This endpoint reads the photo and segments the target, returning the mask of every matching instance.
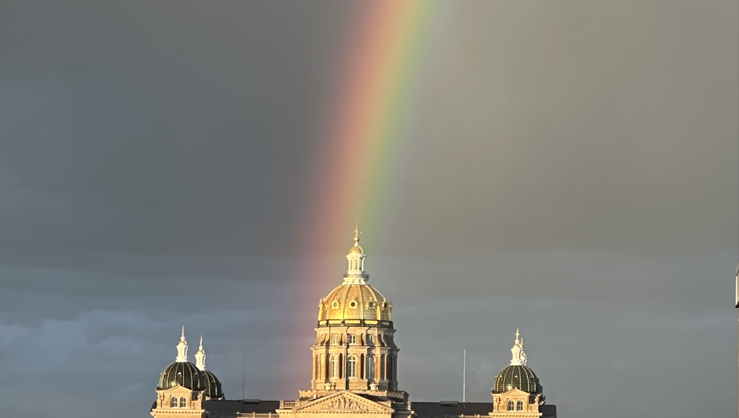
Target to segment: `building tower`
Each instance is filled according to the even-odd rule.
[[[319,301],[315,343],[312,347],[312,376],[310,389],[299,391],[300,398],[294,402],[283,402],[278,412],[280,417],[313,418],[315,413],[321,411],[340,413],[340,417],[355,417],[359,415],[371,415],[375,418],[398,418],[412,415],[407,393],[398,389],[397,372],[397,358],[399,350],[393,341],[395,331],[392,320],[392,304],[377,290],[368,284],[369,276],[364,270],[365,254],[359,243],[359,230],[355,229],[354,243],[346,257],[348,265],[342,283]]]
[[[200,370],[203,375],[203,382],[204,384],[203,389],[206,400],[211,399],[222,399],[224,397],[221,384],[217,377],[209,370],[207,370],[205,362],[206,360],[206,354],[203,345],[203,338],[201,335],[199,350],[195,355],[196,361],[196,367]]]
[[[538,406],[545,403],[541,385],[538,378],[527,365],[527,357],[524,350],[524,343],[517,329],[514,345],[511,349],[512,357],[510,364],[497,375],[492,391],[493,401],[493,409],[489,416],[493,418],[512,417],[531,418],[543,416]]]
[[[185,331],[183,326],[180,340],[177,346],[177,355],[176,360],[164,369],[160,375],[159,382],[156,390],[157,398],[150,414],[155,418],[165,417],[172,418],[204,418],[208,415],[203,406],[205,384],[203,375],[197,366],[188,361],[188,347],[185,337]]]
[[[348,267],[342,283],[319,301],[318,323],[316,328],[317,338],[312,348],[313,358],[313,376],[310,390],[322,393],[339,390],[349,390],[361,392],[374,392],[381,391],[390,394],[398,391],[397,374],[397,361],[398,349],[393,340],[392,304],[377,290],[368,284],[369,276],[364,269],[365,255],[359,243],[358,231],[355,230],[354,244],[350,249],[347,258]],[[402,393],[398,392],[397,396],[403,398]]]

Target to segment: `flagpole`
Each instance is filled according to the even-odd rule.
[[[466,349],[464,349],[463,352],[463,403],[467,402],[466,401]]]

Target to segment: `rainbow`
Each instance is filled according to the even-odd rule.
[[[300,282],[310,284],[310,293],[319,292],[323,297],[342,282],[341,276],[346,270],[345,257],[352,243],[355,221],[359,221],[360,228],[369,231],[367,243],[376,243],[382,239],[380,231],[389,229],[385,222],[392,203],[386,198],[393,194],[392,185],[401,174],[403,152],[422,77],[421,71],[428,60],[433,38],[431,28],[440,26],[434,21],[445,14],[444,8],[451,3],[440,0],[372,0],[354,4],[358,5],[359,22],[351,26],[356,31],[349,35],[341,64],[343,78],[337,80],[327,114],[321,149],[315,162],[317,191],[302,220],[305,235],[300,238],[303,259],[295,276]],[[300,313],[310,312],[311,318],[296,318],[290,326],[296,328],[289,335],[303,335],[315,325],[318,300],[301,292],[291,292],[293,306],[301,306]],[[290,360],[286,365],[288,370],[304,369],[306,357],[294,358],[294,350],[285,348],[284,356]],[[301,387],[300,383],[310,379],[293,379],[291,372],[286,372],[283,388],[287,396]],[[368,249],[378,248],[370,244]]]
[[[315,252],[336,257],[338,266],[329,267],[331,272],[343,267],[342,258],[351,243],[351,232],[356,220],[367,230],[371,230],[372,242],[378,242],[391,204],[385,200],[392,195],[392,185],[401,173],[404,140],[411,125],[410,121],[421,80],[420,71],[427,60],[432,43],[431,29],[438,18],[444,14],[442,9],[452,3],[435,0],[374,0],[360,4],[364,8],[358,14],[361,18],[349,40],[345,53],[343,79],[339,80],[329,115],[330,121],[325,148],[316,163],[319,168],[317,184],[321,185],[309,218],[310,224],[307,238]]]

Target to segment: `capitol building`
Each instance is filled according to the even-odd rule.
[[[368,283],[370,277],[365,271],[365,256],[355,229],[354,243],[347,256],[348,268],[341,284],[329,292],[319,303],[316,331],[317,337],[312,349],[312,379],[294,400],[269,401],[261,400],[227,400],[220,382],[214,373],[206,368],[206,355],[201,338],[194,364],[189,361],[184,327],[177,348],[177,358],[161,372],[156,390],[156,399],[150,411],[153,418],[431,418],[500,418],[507,417],[530,418],[557,418],[556,406],[547,404],[539,378],[527,364],[523,340],[516,330],[510,363],[495,377],[491,402],[412,402],[408,393],[402,390],[398,381],[397,370],[399,349],[394,342],[395,327],[392,318],[392,303]]]

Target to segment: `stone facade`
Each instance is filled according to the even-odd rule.
[[[516,417],[525,418],[536,418],[542,415],[539,410],[540,400],[540,395],[533,395],[515,388],[506,392],[498,394],[493,393],[493,411],[488,415],[492,418]]]
[[[176,386],[169,389],[157,390],[157,400],[155,406],[151,411],[151,415],[155,418],[203,418],[207,417],[207,413],[203,406],[204,397],[202,391],[194,391],[183,386]]]

